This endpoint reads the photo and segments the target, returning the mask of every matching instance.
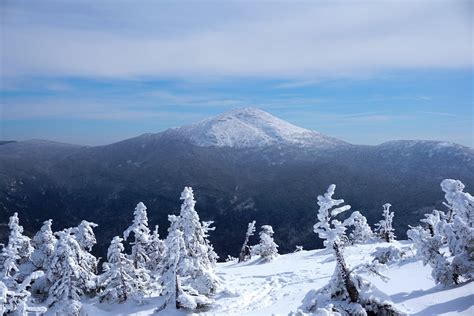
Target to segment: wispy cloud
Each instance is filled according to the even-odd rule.
[[[100,3],[85,1],[81,5],[52,3],[2,2],[2,76],[23,76],[34,75],[63,76],[136,77],[245,76],[303,78],[298,84],[312,84],[304,78],[344,77],[396,69],[425,68],[468,68],[472,62],[472,13],[470,1],[431,1],[409,1],[368,1],[340,2],[257,2],[189,3],[178,5],[166,2]]]

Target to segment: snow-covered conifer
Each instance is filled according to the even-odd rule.
[[[441,187],[445,194],[446,203],[452,212],[452,217],[450,222],[445,222],[444,227],[444,231],[447,237],[447,242],[450,252],[453,257],[452,262],[452,266],[453,270],[456,275],[470,280],[474,280],[474,198],[471,194],[462,191],[466,188],[460,180],[446,179],[441,182]]]
[[[5,276],[11,276],[18,271],[20,265],[28,262],[32,253],[34,249],[31,245],[31,242],[29,237],[23,235],[23,227],[19,223],[18,213],[15,212],[10,218],[8,224],[10,231],[8,243],[2,250],[2,263],[3,261],[2,274]]]
[[[250,236],[254,235],[256,229],[255,227],[256,221],[253,221],[248,224],[248,230],[247,228],[245,239],[240,252],[238,262],[243,262],[249,260],[251,257],[250,247],[248,245],[249,240]]]
[[[210,231],[214,231],[215,229],[216,228],[211,225],[215,222],[213,221],[203,221],[202,224],[203,229],[204,233],[204,237],[205,243],[208,249],[208,255],[209,261],[212,267],[215,268],[217,261],[219,257],[215,251],[213,246],[209,240],[208,237],[209,237],[209,233]]]
[[[156,225],[154,230],[150,236],[149,243],[147,249],[147,255],[149,259],[147,263],[147,268],[152,271],[157,271],[159,268],[164,255],[165,249],[164,241],[160,239],[160,236],[158,231],[159,227]]]
[[[141,202],[137,204],[134,213],[134,219],[132,224],[124,233],[124,240],[127,240],[132,232],[134,233],[134,241],[131,243],[132,247],[132,252],[130,257],[132,260],[136,268],[145,268],[149,259],[147,252],[148,245],[150,237],[150,231],[148,225],[148,219],[146,210],[146,206]]]
[[[57,239],[54,235],[51,228],[52,224],[52,220],[48,220],[43,222],[43,224],[41,228],[33,238],[34,251],[31,256],[31,259],[34,265],[39,269],[46,270],[48,266],[57,241]]]
[[[124,247],[122,243],[123,239],[115,235],[108,249],[107,257],[107,261],[104,265],[104,273],[99,278],[100,287],[104,290],[98,294],[101,301],[115,302],[122,303],[132,298],[141,303],[144,295],[146,293],[149,286],[149,276],[146,270],[142,268],[135,268],[131,259],[127,258],[123,251],[124,251]]]
[[[380,264],[377,262],[367,265],[361,265],[351,269],[347,266],[342,251],[345,229],[344,224],[333,218],[343,212],[350,209],[349,205],[339,206],[345,202],[342,199],[336,200],[332,198],[335,191],[335,185],[331,184],[324,196],[318,196],[319,211],[317,216],[319,221],[314,226],[314,231],[322,239],[324,239],[324,243],[327,248],[332,248],[336,261],[336,267],[332,278],[328,284],[319,290],[307,293],[312,298],[308,300],[313,303],[306,307],[308,311],[315,312],[331,311],[343,314],[356,315],[366,315],[368,311],[375,314],[390,315],[397,315],[396,311],[390,303],[368,293],[373,286],[357,274],[358,271],[370,272],[382,276],[379,271]]]
[[[200,306],[211,305],[211,300],[205,295],[200,294],[196,289],[192,287],[189,281],[193,277],[188,273],[193,263],[189,258],[185,244],[184,235],[181,230],[180,223],[182,219],[179,216],[169,215],[170,226],[168,230],[168,235],[165,241],[167,254],[163,261],[163,279],[164,288],[163,295],[166,297],[164,305],[159,308],[159,310],[166,308],[184,308],[193,310]]]
[[[252,252],[256,255],[260,255],[262,259],[266,261],[270,261],[278,255],[278,245],[274,242],[273,237],[274,232],[272,226],[268,225],[263,225],[259,234],[260,238],[260,243],[252,247]]]
[[[392,226],[393,221],[394,213],[390,211],[391,204],[387,203],[383,205],[383,219],[378,222],[380,223],[374,224],[377,226],[376,231],[379,237],[386,241],[387,242],[392,242],[395,238],[394,230]]]
[[[344,203],[343,199],[336,200],[332,198],[335,192],[336,186],[333,184],[329,186],[327,193],[322,196],[318,196],[318,201],[319,209],[317,217],[318,221],[314,226],[314,232],[318,234],[319,238],[323,239],[327,249],[333,249],[335,244],[340,245],[342,242],[344,234],[346,229],[341,222],[332,218],[339,214],[350,209],[350,205],[338,206]]]
[[[431,235],[430,231],[419,226],[407,230],[407,236],[413,241],[418,254],[422,259],[424,265],[428,264],[433,268],[431,274],[436,283],[440,283],[446,285],[457,283],[458,278],[455,274],[449,261],[442,251],[444,244],[443,237],[439,233],[436,229],[434,235]]]
[[[85,220],[82,220],[80,224],[77,228],[75,233],[75,237],[79,244],[82,248],[90,252],[92,248],[97,242],[95,235],[93,231],[93,228],[97,227],[98,225],[92,222],[89,222]]]
[[[353,230],[349,235],[349,240],[353,243],[365,243],[372,238],[373,234],[371,228],[367,222],[367,219],[360,212],[356,211],[351,214],[351,216],[343,222],[345,227],[349,226],[353,226]]]
[[[180,198],[183,202],[177,224],[179,228],[183,233],[184,244],[187,252],[186,260],[190,263],[181,269],[180,275],[185,275],[190,277],[183,284],[191,286],[201,294],[208,295],[215,292],[218,283],[218,279],[215,273],[215,261],[212,259],[216,256],[207,238],[209,227],[204,228],[195,209],[195,203],[193,191],[191,187],[185,187]]]
[[[37,271],[32,273],[25,278],[22,283],[18,283],[14,282],[9,286],[2,281],[0,281],[0,315],[9,315],[26,316],[31,314],[29,313],[42,314],[47,310],[43,307],[32,307],[28,305],[28,299],[32,294],[26,290],[27,286],[30,286],[33,281],[43,275],[43,271]]]
[[[52,285],[49,290],[49,296],[47,302],[48,306],[53,306],[60,315],[62,313],[70,315],[79,315],[81,309],[80,296],[84,293],[84,288],[80,285],[83,283],[81,279],[84,275],[89,279],[88,272],[83,270],[79,263],[82,258],[82,251],[81,247],[73,235],[73,229],[70,228],[56,233],[59,238],[53,253],[50,267],[47,272],[48,279]]]

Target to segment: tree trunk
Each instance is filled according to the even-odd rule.
[[[238,262],[244,262],[246,258],[247,251],[246,251],[248,247],[247,245],[249,238],[249,236],[246,236],[246,238],[240,252]]]
[[[337,243],[333,243],[333,248],[335,252],[337,263],[339,270],[341,278],[343,281],[347,292],[348,292],[351,302],[358,302],[359,298],[359,293],[356,287],[352,281],[350,277],[350,273],[346,266],[344,258],[341,252]]]

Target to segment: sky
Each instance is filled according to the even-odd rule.
[[[47,139],[78,144],[101,145],[148,133],[188,124],[236,108],[252,106],[259,108],[294,124],[357,144],[376,144],[395,139],[424,139],[450,141],[474,147],[473,98],[474,89],[473,68],[473,1],[416,0],[368,1],[123,1],[41,1],[2,0],[0,6],[0,140]]]

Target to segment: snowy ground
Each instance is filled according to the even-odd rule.
[[[327,284],[334,270],[335,264],[331,254],[323,250],[313,250],[278,256],[273,262],[263,263],[258,259],[254,259],[247,263],[239,264],[232,262],[218,264],[217,273],[223,281],[220,290],[215,296],[216,301],[211,310],[200,312],[206,315],[285,315],[299,308],[307,292],[312,289],[317,289]],[[400,310],[412,315],[474,315],[474,282],[447,289],[435,285],[430,275],[430,268],[422,265],[421,261],[410,259],[406,259],[389,265],[389,269],[383,272],[391,279],[386,283],[376,278],[368,277],[377,287],[388,295]],[[147,304],[140,306],[130,303],[111,306],[91,302],[85,306],[88,315],[150,315],[161,302],[161,298],[149,298]],[[347,247],[344,252],[347,264],[351,266],[372,259],[370,254],[374,248],[388,245],[383,243]],[[180,311],[172,314],[181,315],[186,313]],[[169,310],[159,314],[170,315]],[[397,244],[404,247],[408,244]]]

